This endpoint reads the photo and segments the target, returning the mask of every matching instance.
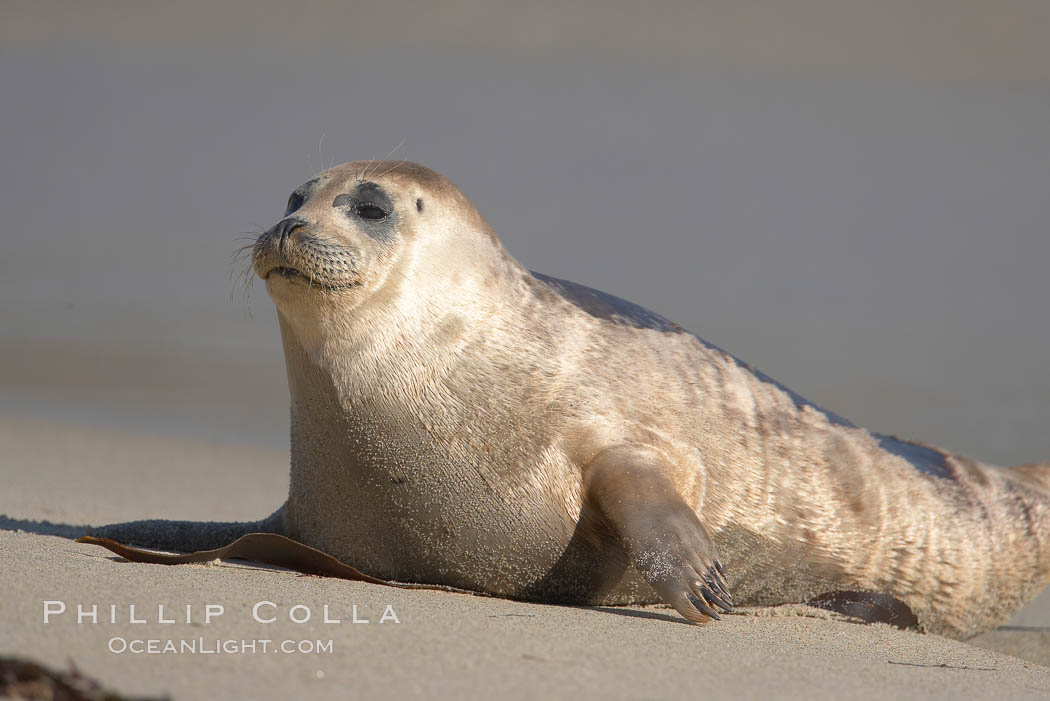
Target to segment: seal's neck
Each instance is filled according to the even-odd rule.
[[[334,400],[325,410],[341,414],[331,418],[346,422],[366,406],[369,414],[418,416],[435,410],[452,411],[469,394],[471,416],[485,407],[477,403],[506,397],[499,384],[516,382],[503,369],[513,366],[519,376],[528,372],[520,358],[545,357],[545,352],[523,353],[522,345],[543,334],[531,334],[525,329],[536,317],[528,312],[528,272],[505,253],[487,265],[463,266],[449,274],[415,270],[395,271],[384,286],[364,303],[345,309],[322,298],[309,309],[278,308],[292,402],[318,408],[317,397],[322,394]],[[487,398],[476,396],[464,374],[483,375]]]

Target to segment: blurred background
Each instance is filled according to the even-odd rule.
[[[236,288],[231,256],[244,237],[273,225],[293,188],[327,165],[394,154],[446,173],[476,203],[512,254],[532,269],[597,287],[652,308],[763,370],[806,397],[874,430],[923,440],[996,463],[1050,460],[1050,45],[1050,4],[1039,0],[884,2],[534,2],[502,5],[484,2],[53,2],[6,0],[0,5],[0,209],[4,214],[0,268],[0,416],[286,447],[287,393],[275,313],[260,284],[247,296]]]

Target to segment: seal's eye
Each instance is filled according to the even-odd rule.
[[[286,216],[298,210],[304,203],[305,199],[302,193],[298,191],[291,194],[288,200],[285,215]]]
[[[387,217],[388,213],[380,207],[371,203],[363,203],[356,206],[355,210],[358,215],[365,219],[374,220],[379,220]]]

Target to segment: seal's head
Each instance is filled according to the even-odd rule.
[[[506,254],[489,226],[464,194],[444,176],[413,162],[361,161],[335,166],[300,186],[290,196],[284,217],[258,238],[251,250],[251,265],[277,307],[287,359],[304,351],[311,361],[336,372],[338,366],[375,380],[381,371],[377,364],[390,362],[416,348],[430,366],[440,362],[438,355],[454,355],[465,342],[468,329],[474,335],[484,334],[494,308],[514,304],[529,273]]]
[[[268,291],[281,311],[290,312],[304,304],[315,310],[328,306],[324,300],[334,301],[343,312],[367,303],[396,278],[416,277],[425,269],[458,269],[463,256],[490,255],[498,246],[490,229],[467,198],[443,176],[415,163],[362,161],[340,165],[324,172],[300,186],[290,195],[284,218],[258,238],[252,250],[252,265],[256,274],[266,282]],[[479,251],[478,242],[488,239],[488,251]]]

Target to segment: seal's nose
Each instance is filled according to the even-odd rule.
[[[307,226],[307,222],[297,217],[287,217],[279,222],[264,235],[264,236],[278,240],[278,250],[283,253],[287,239],[295,230]]]

